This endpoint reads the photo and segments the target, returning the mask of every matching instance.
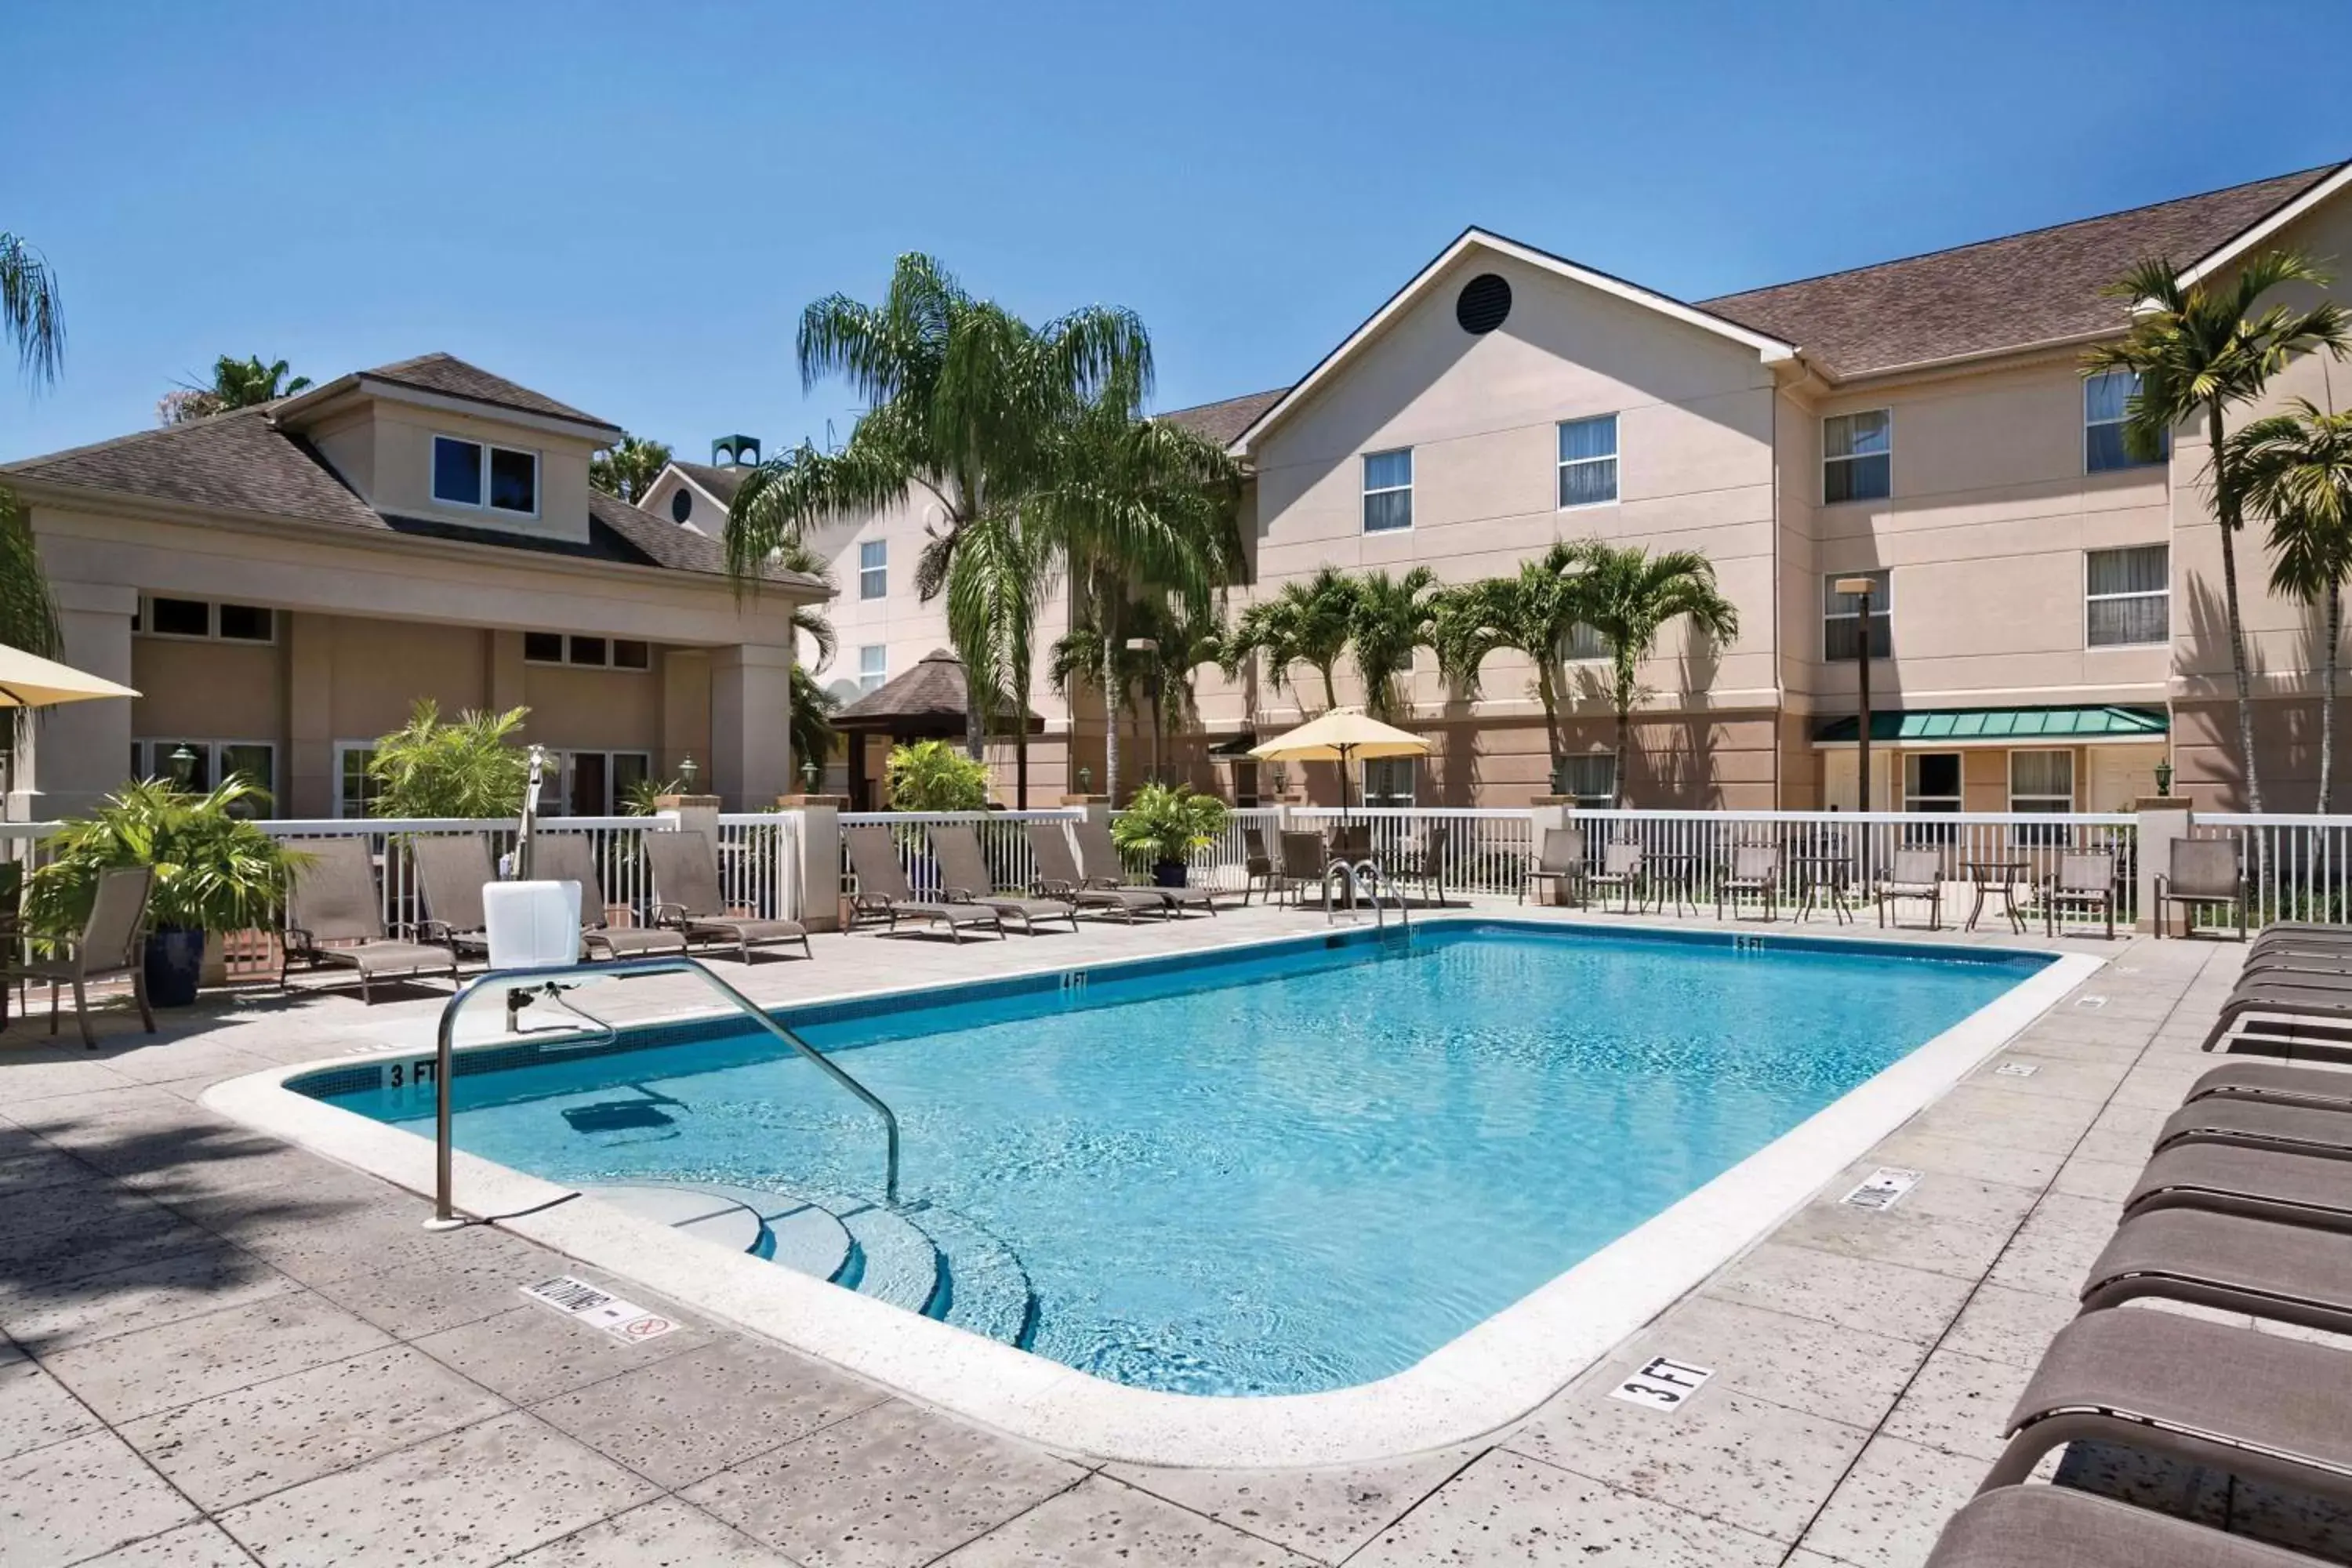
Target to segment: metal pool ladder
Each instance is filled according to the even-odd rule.
[[[1376,930],[1385,928],[1385,900],[1391,886],[1377,862],[1368,858],[1352,865],[1339,858],[1328,865],[1323,882],[1323,897],[1328,923],[1336,923],[1337,910],[1331,899],[1334,880],[1345,885],[1352,924],[1359,919],[1360,905],[1369,902],[1375,915]],[[1410,931],[1410,909],[1401,893],[1395,895],[1403,930]],[[1368,885],[1371,890],[1368,899],[1364,890]]]
[[[895,1207],[899,1194],[900,1136],[898,1120],[890,1108],[862,1083],[695,958],[677,956],[612,963],[581,963],[547,968],[492,970],[472,979],[445,1004],[436,1032],[436,1211],[426,1228],[452,1228],[467,1223],[457,1215],[453,1207],[452,1069],[454,1026],[462,1006],[487,989],[556,995],[566,979],[606,978],[625,980],[667,973],[691,973],[760,1027],[785,1043],[882,1118],[887,1136],[886,1201]]]

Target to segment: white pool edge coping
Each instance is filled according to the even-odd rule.
[[[458,1151],[453,1160],[458,1207],[542,1245],[589,1268],[641,1284],[683,1306],[765,1336],[953,1415],[1055,1450],[1101,1459],[1175,1468],[1236,1468],[1347,1464],[1384,1459],[1468,1442],[1522,1417],[1775,1228],[1848,1166],[1973,1070],[2107,962],[2104,955],[1979,947],[1974,952],[2033,952],[2048,964],[1668,1208],[1402,1372],[1368,1384],[1318,1394],[1255,1397],[1174,1394],[1122,1385],[632,1215],[585,1194],[531,1214],[574,1191]],[[239,1121],[421,1194],[434,1191],[434,1147],[428,1140],[286,1089],[287,1081],[332,1066],[382,1063],[383,1050],[264,1070],[213,1086],[201,1102]],[[1297,941],[1274,937],[1215,945],[1222,952]],[[1805,935],[1864,950],[1897,942]],[[1082,966],[1094,971],[1171,955],[1164,952]]]

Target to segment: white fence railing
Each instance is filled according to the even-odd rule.
[[[1515,892],[1521,887],[1533,848],[1533,816],[1527,810],[1426,807],[1319,808],[1292,808],[1293,830],[1310,829],[1328,835],[1344,826],[1352,828],[1371,857],[1391,874],[1433,858],[1438,884],[1449,891],[1496,895]]]
[[[882,826],[893,828],[892,840],[911,889],[918,898],[936,898],[940,889],[940,874],[924,829],[950,826],[972,828],[998,889],[1025,889],[1036,880],[1036,865],[1027,835],[1031,823],[1064,824],[1084,814],[1076,808],[1031,810],[933,813],[893,812],[843,813],[839,819],[843,826]],[[855,889],[856,882],[848,862],[845,840],[842,865],[843,887]]]
[[[2248,886],[2250,924],[2291,921],[2352,924],[2352,816],[2198,813],[2189,832],[2193,838],[2225,838],[2236,841]],[[2200,924],[2221,923],[2225,910],[2210,908],[2200,911]]]

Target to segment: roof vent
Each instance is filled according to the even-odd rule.
[[[761,444],[757,438],[736,433],[714,439],[711,444],[711,462],[714,466],[726,467],[758,466],[761,461]],[[1507,307],[1507,290],[1505,302]]]
[[[1473,278],[1461,289],[1456,304],[1457,321],[1465,331],[1474,334],[1486,334],[1501,326],[1508,316],[1512,303],[1512,291],[1507,279],[1497,274],[1485,273]]]

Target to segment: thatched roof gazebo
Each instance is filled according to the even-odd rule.
[[[951,651],[936,648],[908,670],[853,701],[831,718],[833,727],[849,738],[848,776],[853,810],[876,810],[865,765],[866,740],[870,735],[884,735],[888,745],[912,740],[961,739],[966,734],[970,687],[963,664]],[[1043,718],[1024,709],[1023,719],[1032,734],[1043,732]]]

